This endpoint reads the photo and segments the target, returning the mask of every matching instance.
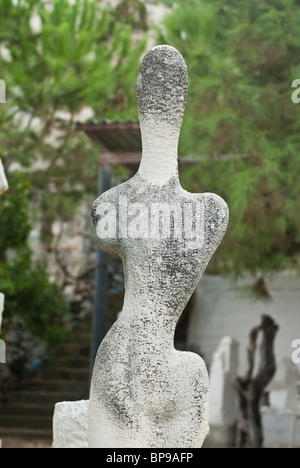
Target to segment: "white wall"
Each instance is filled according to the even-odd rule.
[[[275,338],[275,354],[277,361],[286,356],[290,358],[293,350],[291,343],[296,338],[300,339],[300,276],[290,273],[282,273],[267,277],[265,282],[272,297],[272,301],[256,301],[250,298],[244,291],[244,286],[253,284],[254,279],[249,277],[236,282],[231,279],[218,276],[203,276],[196,291],[196,299],[189,326],[188,344],[199,346],[208,367],[210,366],[212,355],[222,337],[228,335],[239,341],[239,373],[243,374],[247,368],[246,353],[249,331],[255,326],[259,324],[261,315],[266,314],[272,317],[280,327]]]

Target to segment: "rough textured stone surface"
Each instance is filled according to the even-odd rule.
[[[53,448],[88,448],[88,412],[89,400],[80,400],[78,401],[68,401],[56,403],[55,406],[53,420]]]
[[[169,46],[159,46],[151,50],[142,61],[137,79],[137,96],[143,147],[142,160],[137,174],[128,181],[105,192],[94,202],[91,215],[94,232],[103,251],[122,257],[125,274],[125,296],[122,312],[103,340],[96,357],[91,384],[89,414],[89,447],[169,447],[201,447],[208,428],[209,386],[206,367],[200,355],[189,352],[179,352],[174,347],[174,332],[178,319],[224,234],[229,220],[227,204],[219,196],[210,193],[196,194],[188,193],[181,187],[178,176],[177,146],[187,92],[187,70],[184,60],[177,50]]]
[[[8,189],[8,184],[4,170],[3,165],[1,159],[0,160],[0,195],[5,191]]]

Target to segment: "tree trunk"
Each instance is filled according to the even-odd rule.
[[[261,323],[250,331],[249,338],[249,344],[247,352],[248,356],[248,369],[244,376],[237,377],[235,384],[238,397],[239,409],[239,447],[251,447],[260,448],[263,444],[263,430],[260,409],[260,402],[263,391],[274,375],[276,369],[275,358],[273,350],[273,345],[278,326],[270,316],[263,315],[261,319]],[[258,370],[254,376],[255,358],[255,354],[259,332],[262,334],[261,339]]]

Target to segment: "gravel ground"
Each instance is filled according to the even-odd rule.
[[[2,448],[51,448],[52,446],[52,440],[44,439],[38,439],[40,440],[12,437],[8,437],[6,438],[2,438]]]

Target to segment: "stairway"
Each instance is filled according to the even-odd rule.
[[[57,348],[53,353],[31,377],[21,382],[17,389],[10,394],[8,401],[0,406],[0,437],[26,437],[46,439],[52,440],[52,420],[55,403],[61,401],[74,401],[88,398],[89,374],[89,365],[91,332],[90,325],[91,320],[88,318],[78,323],[74,329],[72,340]]]

